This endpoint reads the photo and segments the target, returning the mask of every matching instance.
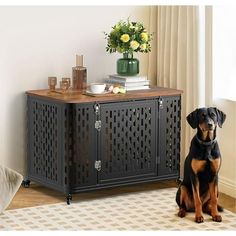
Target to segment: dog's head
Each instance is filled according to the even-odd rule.
[[[217,123],[220,128],[221,128],[226,118],[226,115],[221,111],[214,107],[209,107],[211,108],[201,108],[197,109],[191,113],[187,116],[187,120],[190,125],[193,129],[198,128],[203,132],[204,131],[213,131],[217,127]]]

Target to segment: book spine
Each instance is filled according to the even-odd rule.
[[[145,81],[147,80],[147,76],[130,76],[124,77],[126,76],[109,75],[110,80],[111,79],[114,79],[127,82],[134,82]]]
[[[134,87],[122,87],[127,91],[140,90],[144,90],[149,89],[149,86],[136,86]]]
[[[149,80],[134,82],[130,82],[120,81],[116,79],[108,79],[106,82],[110,84],[118,84],[125,87],[141,86],[145,85],[149,85]]]
[[[136,82],[147,81],[147,78],[139,78],[125,79],[117,78],[113,77],[109,77],[109,79],[113,80],[117,80],[115,81],[119,82],[117,81],[122,82],[131,82],[129,83],[133,82]]]

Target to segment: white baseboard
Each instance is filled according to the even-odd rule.
[[[222,176],[220,176],[219,179],[219,191],[232,197],[236,198],[236,183],[229,179]]]

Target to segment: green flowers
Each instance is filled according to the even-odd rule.
[[[128,53],[132,54],[134,52],[141,52],[146,53],[151,51],[151,47],[150,43],[152,39],[152,35],[147,33],[147,32],[142,23],[136,22],[130,22],[128,18],[127,22],[123,21],[119,21],[116,25],[112,27],[112,31],[108,34],[104,32],[107,42],[106,51],[112,53],[116,52],[123,53]]]

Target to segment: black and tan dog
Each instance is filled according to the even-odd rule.
[[[179,206],[178,217],[184,217],[187,211],[195,211],[195,220],[198,224],[204,221],[202,212],[206,212],[212,216],[213,221],[221,222],[222,220],[221,216],[218,212],[224,210],[218,204],[218,173],[221,163],[221,156],[218,144],[216,138],[216,131],[217,125],[221,127],[225,120],[226,116],[224,113],[216,108],[211,107],[209,108],[201,108],[194,111],[187,116],[187,121],[193,129],[197,128],[197,133],[192,140],[189,153],[185,160],[184,167],[184,177],[182,182],[180,185],[176,195],[176,201]]]

